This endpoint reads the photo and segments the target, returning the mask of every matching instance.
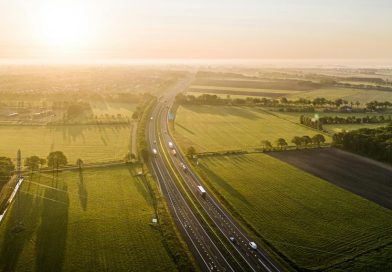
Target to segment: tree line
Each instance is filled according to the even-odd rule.
[[[363,105],[358,101],[350,101],[339,98],[334,100],[329,100],[322,97],[315,98],[311,100],[310,99],[300,98],[294,100],[290,100],[285,97],[282,97],[278,99],[270,98],[247,97],[245,98],[232,98],[229,94],[223,97],[213,94],[202,94],[198,96],[192,95],[187,95],[183,93],[179,93],[176,97],[176,102],[180,104],[199,105],[258,105],[272,107],[285,107],[287,111],[295,111],[314,112],[314,107],[327,107],[331,109],[336,110],[343,106],[346,106],[350,108],[355,108],[356,111],[384,111],[387,109],[392,107],[392,103],[387,101],[383,102],[373,101],[367,103]],[[360,108],[362,105],[362,110]]]
[[[390,115],[386,116],[381,115],[379,116],[368,116],[358,117],[354,116],[342,117],[337,116],[331,117],[333,116],[328,116],[320,117],[319,120],[322,124],[350,124],[371,123],[384,123],[389,122],[392,120]]]
[[[346,150],[366,156],[378,160],[387,162],[392,163],[392,124],[386,125],[388,126],[377,128],[371,129],[367,128],[363,128],[356,130],[351,131],[338,133],[333,135],[333,145],[340,147]]]
[[[300,124],[302,124],[309,127],[320,130],[323,130],[322,123],[319,119],[314,118],[301,115],[300,118]]]
[[[311,137],[307,135],[301,136],[295,136],[291,139],[291,143],[293,143],[296,147],[298,149],[301,147],[308,147],[313,145],[319,147],[326,141],[325,137],[321,134],[317,134]],[[274,143],[276,148],[280,150],[285,150],[288,146],[288,145],[287,141],[283,138],[278,138]],[[261,145],[263,149],[263,151],[269,151],[274,150],[274,147],[270,141],[266,140],[262,140]]]

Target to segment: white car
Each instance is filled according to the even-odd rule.
[[[254,242],[249,242],[249,247],[250,245],[251,249],[256,250],[257,248],[257,244]]]
[[[153,117],[151,115],[150,120],[153,120]]]
[[[174,147],[173,143],[172,142],[168,142],[169,148],[173,149]]]

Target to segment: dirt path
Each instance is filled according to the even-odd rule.
[[[272,152],[268,154],[272,156],[310,173],[328,181],[338,186],[365,198],[387,208],[392,209],[392,166],[382,163],[354,154],[333,148],[319,149],[297,150],[282,152]]]

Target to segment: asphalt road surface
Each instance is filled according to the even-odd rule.
[[[152,113],[148,129],[148,138],[151,148],[156,150],[156,154],[151,158],[151,167],[160,184],[161,189],[167,200],[172,213],[178,226],[203,270],[210,271],[234,271],[233,267],[238,266],[238,261],[231,251],[236,252],[242,258],[242,262],[246,267],[242,266],[242,271],[282,271],[280,267],[259,245],[257,249],[252,249],[249,243],[253,241],[207,190],[205,195],[200,194],[197,186],[202,186],[206,189],[202,182],[189,166],[184,156],[180,153],[168,131],[168,111],[174,100],[175,94],[187,87],[193,78],[179,82],[166,96],[160,98]],[[205,213],[215,225],[215,226],[228,241],[232,248],[225,247],[215,235],[210,235],[188,204],[185,197],[175,181],[175,171],[169,168],[175,168],[192,194],[192,198],[199,203]],[[177,155],[173,156],[172,149],[176,149]],[[173,142],[174,147],[169,147],[168,142]],[[217,247],[220,242],[221,246]]]

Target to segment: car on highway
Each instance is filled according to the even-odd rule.
[[[236,241],[235,237],[231,236],[230,235],[229,239],[234,245],[236,242]]]
[[[153,117],[151,115],[150,120],[153,120]]]
[[[152,149],[153,154],[156,155],[157,155],[157,149],[153,148],[155,149]]]
[[[251,241],[250,243],[249,241],[249,246],[250,246],[252,250],[256,250],[257,248],[257,244],[255,242]]]
[[[184,163],[181,163],[181,168],[182,166],[183,171],[187,171],[187,168]]]
[[[174,146],[173,142],[169,142],[171,141],[168,142],[169,148],[173,149],[174,147]]]

